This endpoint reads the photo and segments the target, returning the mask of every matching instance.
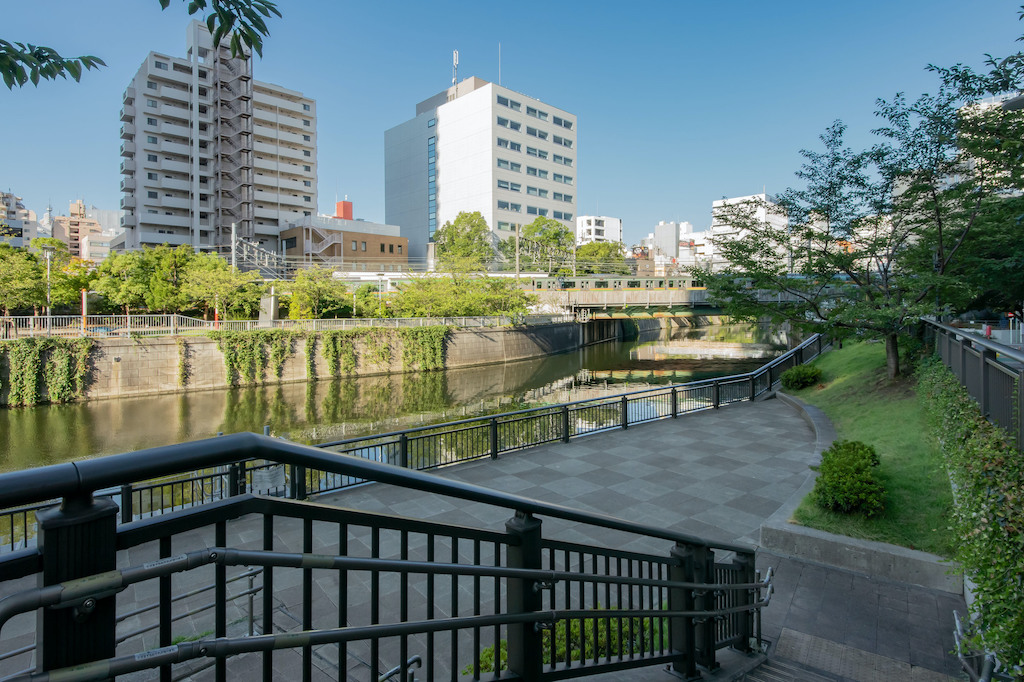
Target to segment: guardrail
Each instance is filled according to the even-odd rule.
[[[1024,352],[979,336],[970,331],[943,324],[933,320],[922,319],[922,323],[935,335],[935,347],[941,359],[979,405],[981,413],[992,422],[1015,436],[1019,449],[1024,445],[1024,403],[1021,399],[1020,387],[1024,386]]]
[[[44,336],[81,337],[128,337],[197,334],[215,330],[242,331],[269,329],[286,329],[312,331],[322,331],[371,327],[398,328],[443,325],[465,328],[480,328],[516,325],[537,325],[575,322],[574,316],[569,314],[510,316],[484,316],[428,318],[353,318],[261,321],[257,320],[227,320],[211,321],[174,314],[139,315],[94,315],[14,316],[0,317],[0,340]]]
[[[614,429],[626,429],[643,423],[758,398],[771,390],[785,369],[813,360],[828,344],[825,338],[816,334],[795,348],[748,373],[648,389],[591,399],[479,417],[315,445],[332,452],[416,470],[428,470],[483,458],[496,458],[501,454]],[[120,523],[127,523],[247,493],[295,499],[342,490],[363,484],[361,479],[248,458],[214,469],[196,470],[155,481],[132,480],[97,493],[118,505]],[[36,540],[36,512],[54,503],[50,497],[33,504],[0,509],[0,554],[33,546]]]
[[[763,581],[755,571],[753,549],[569,508],[255,434],[236,435],[6,474],[0,477],[0,506],[9,507],[60,498],[60,506],[39,513],[40,546],[0,556],[0,636],[12,619],[37,615],[35,670],[47,679],[104,679],[137,671],[158,670],[162,681],[191,672],[190,666],[212,660],[218,680],[243,674],[312,679],[314,667],[333,662],[339,677],[346,676],[350,665],[364,665],[372,680],[396,663],[422,655],[426,679],[455,678],[464,669],[480,680],[489,650],[494,652],[495,675],[537,681],[665,663],[691,680],[699,667],[716,668],[716,650],[729,646],[748,652],[760,648],[759,611],[771,599],[770,573]],[[251,459],[363,481],[385,483],[455,501],[513,512],[503,530],[430,522],[415,518],[245,494],[117,526],[118,505],[94,494],[132,482],[227,466]],[[262,567],[258,634],[233,633],[227,586],[230,579],[254,566]],[[215,613],[192,624],[198,640],[176,637],[171,587],[206,582],[213,575]],[[140,594],[159,595],[159,607],[151,622],[158,634],[148,648],[126,647],[116,639],[117,616]],[[653,547],[667,543],[666,552],[619,549],[544,536],[543,517],[577,524],[585,532],[615,531],[629,543]],[[410,679],[408,667],[399,667],[398,679]],[[28,669],[13,679],[30,679]]]

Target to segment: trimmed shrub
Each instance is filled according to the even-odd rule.
[[[780,378],[781,383],[784,388],[788,390],[797,390],[816,384],[820,379],[822,375],[822,371],[819,367],[812,365],[798,365],[783,372]]]
[[[879,466],[878,454],[873,447],[858,441],[836,441],[823,454],[813,494],[815,502],[823,508],[842,513],[860,513],[870,518],[884,511],[884,488],[874,475],[874,469]]]

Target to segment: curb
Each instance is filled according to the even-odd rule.
[[[789,519],[804,497],[812,491],[817,473],[809,469],[806,481],[760,528],[760,548],[781,555],[852,571],[876,578],[905,583],[949,593],[960,595],[964,593],[963,577],[958,565],[933,554],[880,542],[846,537],[790,523]],[[836,437],[835,429],[823,412],[779,391],[777,397],[798,411],[815,433],[815,455],[818,459]]]

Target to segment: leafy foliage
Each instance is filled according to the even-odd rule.
[[[434,233],[435,253],[440,268],[445,271],[458,274],[483,270],[494,259],[494,250],[491,243],[491,232],[482,214],[478,212],[460,212],[453,222],[447,222]]]
[[[402,346],[402,352],[403,368],[407,371],[416,369],[422,371],[440,369],[444,368],[444,357],[445,341],[452,328],[448,325],[422,327],[400,328],[398,332]]]
[[[971,607],[980,647],[996,653],[1003,664],[1016,671],[1017,679],[1024,673],[1024,557],[1024,460],[1009,434],[985,420],[974,402],[956,378],[936,360],[922,364],[919,374],[918,391],[945,459],[947,470],[956,493],[951,525],[957,538],[955,556],[975,585],[975,598]],[[1014,389],[1018,400],[1023,387],[1018,386]]]
[[[527,294],[511,278],[485,277],[456,279],[451,277],[424,276],[414,278],[402,284],[400,290],[391,297],[391,311],[397,317],[448,317],[490,315],[521,315],[526,313],[528,305],[536,298]]]
[[[623,245],[619,242],[592,242],[578,247],[576,251],[577,274],[621,274],[626,275],[630,274],[630,267],[626,264],[623,249]]]
[[[782,386],[788,390],[798,390],[815,384],[821,379],[822,371],[819,367],[812,365],[798,365],[783,372],[780,379]]]
[[[263,37],[270,35],[264,18],[282,16],[272,0],[188,0],[188,15],[206,13],[205,22],[213,38],[213,43],[218,45],[225,36],[230,35],[229,44],[233,57],[247,57],[243,45],[262,56]],[[21,87],[30,82],[37,86],[40,80],[53,80],[70,77],[77,82],[85,71],[107,65],[99,57],[88,55],[70,58],[63,57],[53,48],[0,39],[0,74],[8,88]],[[172,0],[158,0],[162,10],[169,7]]]
[[[824,508],[843,513],[860,513],[868,517],[875,516],[884,510],[884,487],[876,479],[872,470],[879,466],[879,458],[874,448],[859,441],[835,441],[822,455],[822,460],[813,493],[816,502]]]
[[[265,379],[268,367],[276,380],[280,378],[284,361],[293,354],[296,333],[289,330],[277,329],[238,332],[230,331],[216,331],[207,333],[215,341],[224,358],[228,382],[232,385],[262,383]]]
[[[94,344],[92,338],[66,339],[56,337],[18,339],[0,344],[0,355],[7,355],[9,381],[7,404],[13,406],[31,406],[41,402],[60,403],[68,402],[82,397],[89,371],[89,356]],[[45,400],[40,390],[44,381],[46,388]]]
[[[523,227],[519,239],[519,260],[522,269],[544,270],[549,273],[556,272],[572,272],[565,264],[573,261],[575,253],[575,235],[573,231],[560,222],[550,218],[540,216],[531,223]],[[499,249],[506,261],[516,261],[516,238],[512,237],[500,243]]]
[[[44,272],[36,256],[26,250],[13,247],[9,244],[0,241],[0,304],[6,316],[13,312],[38,306],[45,301],[45,291]]]
[[[289,318],[296,319],[321,318],[330,316],[337,317],[350,312],[351,308],[348,301],[347,290],[345,283],[333,277],[333,269],[326,267],[313,267],[301,270],[296,275],[294,281],[289,283],[291,298],[289,309]]]

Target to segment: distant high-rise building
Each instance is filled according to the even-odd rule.
[[[252,80],[252,59],[232,58],[226,41],[215,49],[205,26],[193,20],[188,29],[187,56],[183,59],[151,52],[124,93],[122,112],[122,202],[126,249],[165,243],[172,245],[187,244],[198,250],[229,246],[234,223],[236,235],[279,252],[279,234],[289,221],[316,214],[316,102],[293,90]]]
[[[462,212],[481,212],[496,239],[506,239],[515,234],[516,227],[543,215],[563,222],[570,228],[574,226],[578,148],[576,115],[498,85],[472,77],[416,105],[416,117],[385,132],[385,223],[400,226],[413,258],[424,258],[435,231]]]
[[[27,209],[23,203],[22,198],[8,192],[0,192],[0,235],[0,241],[8,243],[16,247],[29,247],[31,239],[38,236],[39,224],[34,211]]]
[[[708,247],[704,262],[714,270],[721,270],[729,265],[718,245],[724,241],[741,237],[745,232],[743,226],[735,224],[730,214],[737,212],[755,223],[772,225],[776,229],[787,229],[788,220],[782,211],[769,199],[766,193],[717,200],[712,203],[712,225],[706,234]]]
[[[578,245],[596,242],[622,242],[622,219],[605,216],[577,216],[576,221],[576,240]]]

